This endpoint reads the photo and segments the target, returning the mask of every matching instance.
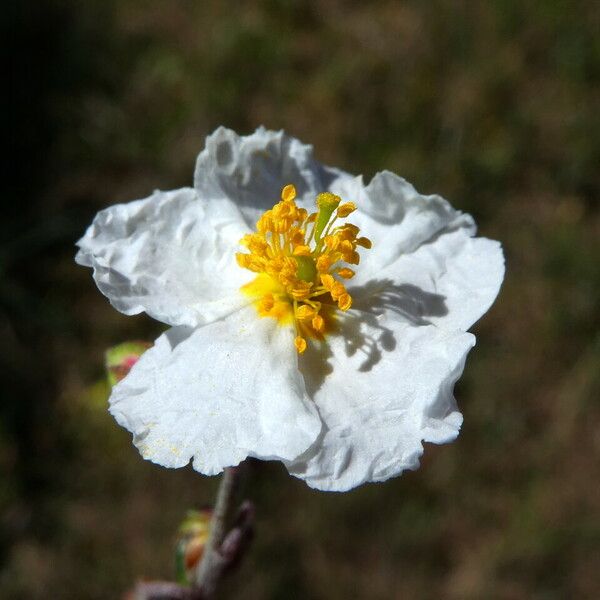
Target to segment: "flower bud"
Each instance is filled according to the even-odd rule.
[[[129,341],[107,349],[105,353],[105,364],[107,372],[109,384],[113,386],[124,378],[143,353],[153,345],[148,342],[142,341]]]
[[[185,585],[192,582],[195,570],[201,559],[209,537],[212,514],[212,510],[208,509],[196,511],[189,511],[185,519],[180,526],[179,531],[179,536],[176,549],[176,564],[177,578],[178,582]]]

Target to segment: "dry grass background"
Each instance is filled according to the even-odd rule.
[[[456,444],[427,448],[421,469],[380,485],[368,485],[341,496],[313,492],[274,463],[257,466],[246,491],[258,506],[258,535],[250,556],[226,590],[225,597],[257,599],[528,599],[597,598],[600,593],[600,336],[600,222],[598,206],[600,151],[600,5],[595,0],[377,2],[268,0],[236,3],[141,0],[40,1],[7,7],[2,19],[3,37],[11,44],[10,109],[3,114],[13,159],[3,164],[5,213],[0,223],[0,354],[4,397],[0,405],[1,590],[9,598],[117,598],[138,576],[172,578],[173,535],[187,508],[211,502],[217,482],[185,470],[168,471],[143,461],[107,413],[101,358],[105,348],[128,338],[153,338],[160,329],[146,317],[127,318],[113,311],[93,285],[88,271],[73,265],[73,244],[98,208],[190,183],[194,160],[206,134],[222,123],[244,133],[260,124],[285,130],[314,145],[318,159],[369,176],[385,167],[406,177],[423,193],[440,193],[477,218],[482,235],[502,240],[507,255],[507,278],[497,304],[475,329],[479,341],[456,391],[466,422]]]

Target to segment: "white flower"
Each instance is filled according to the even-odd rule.
[[[168,467],[182,467],[192,459],[194,470],[213,475],[249,456],[282,460],[290,472],[320,490],[346,490],[370,481],[381,481],[418,467],[424,441],[442,444],[456,438],[462,421],[452,391],[476,338],[465,331],[487,311],[497,294],[505,272],[500,243],[476,236],[472,217],[455,210],[440,196],[422,196],[405,180],[384,170],[369,182],[314,161],[311,147],[281,133],[260,129],[245,138],[221,127],[208,138],[196,164],[194,187],[155,193],[146,199],[101,210],[79,244],[76,262],[93,268],[96,283],[115,308],[128,315],[143,312],[171,326],[113,390],[109,409],[119,423],[134,434],[134,443],[145,458]],[[374,242],[358,238],[356,227],[328,228],[331,236],[343,231],[345,254],[330,256],[353,264],[328,264],[317,273],[314,259],[325,251],[323,230],[318,253],[314,234],[310,250],[297,250],[298,261],[287,256],[310,235],[316,196],[325,192],[335,211],[339,197],[356,205],[337,209]],[[283,188],[282,214],[269,213],[285,230],[279,252],[287,267],[269,262],[274,254],[253,234],[259,217],[277,202]],[[271,237],[263,221],[263,239]]]

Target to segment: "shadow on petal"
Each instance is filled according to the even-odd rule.
[[[312,147],[304,144],[282,132],[268,131],[261,127],[249,136],[239,136],[232,131],[224,128],[220,128],[207,139],[206,149],[198,156],[195,174],[195,187],[205,193],[213,193],[220,189],[227,197],[235,199],[237,206],[263,211],[272,207],[278,200],[279,194],[283,186],[291,183],[296,187],[299,197],[311,196],[328,189],[332,182],[339,176],[336,171],[320,165],[313,157]],[[315,198],[310,198],[311,204]]]
[[[330,333],[330,337],[338,337],[342,339],[345,356],[349,358],[362,354],[363,359],[357,368],[357,372],[369,372],[382,360],[384,353],[393,351],[397,344],[394,331],[385,325],[385,321],[382,317],[387,313],[394,313],[413,326],[419,327],[431,325],[430,317],[445,316],[448,312],[444,296],[426,291],[412,284],[396,284],[389,279],[373,280],[362,286],[356,287],[351,290],[354,301],[352,310],[345,313],[336,313],[336,329]],[[334,355],[326,338],[324,341],[313,341],[305,354],[300,357],[299,365],[304,377],[308,393],[312,396],[319,390],[326,378],[334,369]],[[336,360],[344,358],[337,355]]]
[[[354,308],[376,316],[382,316],[387,310],[402,316],[413,325],[420,326],[432,324],[428,317],[440,317],[448,314],[448,309],[445,300],[445,296],[425,291],[419,287],[411,284],[396,284],[388,279],[374,279],[361,286],[350,289],[354,300],[353,304]]]
[[[164,333],[164,338],[165,336],[167,343],[171,346],[171,351],[175,350],[177,346],[189,338],[196,329],[193,327],[187,326],[181,325],[183,326],[176,326],[171,328]]]

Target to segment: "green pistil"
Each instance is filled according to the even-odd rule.
[[[340,197],[328,192],[318,194],[316,201],[319,210],[318,211],[315,223],[314,239],[318,246],[321,240],[321,236],[331,217],[334,211],[339,205],[341,200]]]
[[[310,283],[316,281],[317,272],[314,259],[308,256],[295,256],[294,258],[298,266],[297,271],[297,277],[302,280]]]

